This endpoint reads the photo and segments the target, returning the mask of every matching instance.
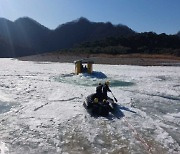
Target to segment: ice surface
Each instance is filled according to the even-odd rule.
[[[176,154],[180,153],[180,81],[180,67],[150,67],[118,65],[94,65],[95,75],[91,76],[81,74],[76,76],[73,74],[74,70],[74,64],[68,63],[55,63],[25,62],[12,59],[0,59],[0,106],[9,106],[8,110],[4,110],[0,115],[0,148],[1,154],[15,154],[19,153],[28,154],[46,153],[50,154],[61,153],[71,153],[75,154],[82,153],[123,153],[127,154],[134,153],[141,153]],[[106,81],[108,79],[111,83],[111,89],[118,100],[119,109],[122,114],[116,115],[111,115],[108,117],[91,117],[82,106],[85,97],[95,92],[95,86],[100,82]],[[113,95],[109,94],[110,98]]]

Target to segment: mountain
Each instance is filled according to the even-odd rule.
[[[1,37],[0,38],[0,50],[1,52],[0,53],[1,57],[8,57],[14,54],[12,53],[14,52],[10,52],[13,50],[11,45],[5,40]]]
[[[177,34],[180,38],[180,30]]]
[[[110,23],[100,23],[92,22],[85,18],[80,18],[76,20],[63,24],[59,26],[55,29],[51,30],[42,25],[36,21],[28,17],[20,18],[13,22],[3,18],[0,18],[0,35],[7,44],[10,44],[14,49],[15,54],[12,54],[12,56],[19,56],[35,54],[39,53],[55,51],[66,48],[71,48],[77,44],[82,43],[86,41],[93,41],[103,39],[107,37],[111,37],[130,36],[136,34],[135,32],[126,26],[120,25],[115,26]],[[20,46],[25,49],[29,49],[20,52],[18,47],[16,46]],[[2,49],[0,52],[0,58],[2,53]],[[13,51],[9,52],[10,53]]]
[[[77,20],[61,25],[53,31],[52,39],[50,39],[54,41],[52,43],[55,51],[61,48],[67,48],[72,47],[77,44],[88,41],[92,41],[99,40],[109,37],[113,37],[130,36],[136,34],[135,32],[126,26],[122,25],[115,26],[110,23],[101,23],[91,22],[87,19],[82,17]]]
[[[31,52],[33,55],[33,51],[30,49],[24,46],[19,46],[21,45],[13,44],[12,42],[5,40],[1,35],[0,37],[0,55],[1,59],[3,57],[15,57],[23,55],[29,55]],[[27,52],[24,52],[25,51]]]
[[[22,40],[24,44],[25,43],[26,46],[34,49],[38,51],[46,50],[46,43],[48,36],[51,31],[47,28],[43,26],[37,22],[32,19],[28,18],[21,18],[17,20],[14,23],[17,30],[18,35],[19,33],[19,37],[18,39],[21,44]]]
[[[113,37],[109,37],[105,39],[97,41],[88,42],[82,43],[75,47],[71,49],[68,49],[69,52],[86,53],[92,54],[96,53],[111,54],[130,54],[134,53],[143,54],[167,54],[171,55],[180,56],[180,38],[176,35],[168,35],[164,33],[160,34],[158,34],[151,32],[145,32],[143,33],[138,33],[138,34],[126,37],[116,37],[118,38]],[[66,50],[61,50],[64,51],[68,51]]]
[[[137,33],[128,27],[124,25],[114,25],[109,22],[105,23],[101,22],[92,22],[87,19],[82,17],[76,20],[60,25],[55,29],[51,30],[32,19],[28,17],[24,17],[18,19],[13,22],[4,18],[0,18],[0,57],[14,57],[37,54],[47,52],[58,51],[64,49],[70,49],[87,52],[100,53],[132,53],[136,52],[141,53],[164,53],[165,50],[167,54],[168,53],[172,53],[179,56],[180,42],[180,33],[179,31],[176,35],[167,35],[164,33],[158,35],[158,34],[151,32],[147,33]]]
[[[46,50],[45,49],[43,45],[46,44],[46,39],[50,31],[49,29],[41,25],[32,19],[26,17],[24,18],[20,18],[13,22],[10,21],[6,19],[0,19],[0,35],[4,37],[10,43],[22,45],[33,50],[40,51]]]

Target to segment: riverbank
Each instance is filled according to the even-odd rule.
[[[73,63],[75,60],[89,58],[94,61],[95,64],[102,64],[121,65],[130,65],[149,66],[180,66],[180,57],[178,57],[170,55],[159,55],[139,54],[134,54],[118,55],[98,54],[87,54],[67,53],[48,53],[46,54],[37,55],[22,57],[18,58],[19,60],[26,61],[30,61],[49,62],[58,62],[65,63],[63,62]]]

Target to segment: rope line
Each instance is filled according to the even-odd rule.
[[[153,154],[152,148],[153,149],[141,136],[132,125],[132,124],[129,123],[131,122],[128,122],[127,118],[123,117],[125,118],[123,118],[124,120],[127,124],[128,128],[132,130],[134,135],[135,135],[135,138],[139,140],[144,146],[148,151],[150,154]]]

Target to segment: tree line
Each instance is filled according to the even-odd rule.
[[[69,49],[62,50],[62,51],[66,51],[82,53],[89,53],[96,54],[100,53],[111,54],[130,54],[134,53],[151,54],[169,54],[177,56],[180,56],[180,37],[177,36],[179,35],[168,35],[164,33],[158,35],[158,34],[151,32],[146,32],[144,33],[139,33],[135,35],[127,37],[109,37],[105,39],[97,41],[90,42],[86,42],[79,44],[75,45],[73,48]]]

